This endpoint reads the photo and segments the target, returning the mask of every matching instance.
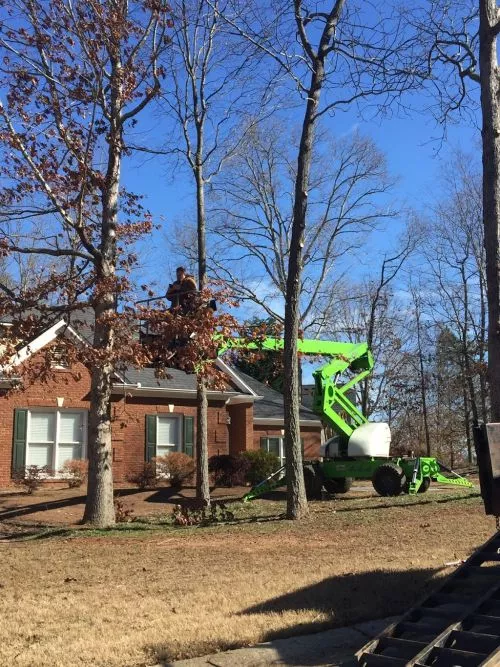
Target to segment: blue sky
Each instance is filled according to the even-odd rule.
[[[365,120],[353,113],[340,113],[328,119],[327,126],[333,136],[341,136],[356,130],[371,137],[386,155],[390,173],[397,181],[390,198],[402,208],[410,208],[424,214],[429,205],[439,196],[441,171],[445,162],[449,161],[451,152],[457,147],[467,151],[479,151],[479,129],[457,118],[455,124],[448,124],[445,137],[443,127],[437,124],[430,114],[414,113],[411,117],[400,118],[396,117]],[[193,187],[189,171],[180,167],[174,168],[164,160],[140,154],[124,165],[124,180],[132,190],[145,196],[145,205],[152,211],[155,222],[162,227],[143,248],[141,253],[144,278],[156,284],[159,291],[169,282],[179,261],[175,244],[174,228],[184,219],[188,219],[194,210]],[[382,254],[402,227],[401,220],[388,229],[373,233],[370,245],[371,250],[375,255]],[[159,119],[152,117],[142,117],[141,122],[141,134],[145,137],[160,138],[164,132]],[[297,122],[300,121],[300,109],[297,114]]]
[[[386,156],[390,174],[397,180],[390,199],[403,209],[410,208],[424,216],[429,206],[440,196],[441,173],[444,164],[449,161],[454,150],[458,148],[467,152],[480,152],[480,133],[477,126],[458,117],[445,128],[437,123],[430,114],[418,113],[403,117],[364,119],[354,112],[340,113],[327,120],[327,127],[332,136],[340,136],[357,131],[372,138]],[[124,175],[127,185],[136,192],[145,195],[145,205],[152,211],[155,222],[162,227],[142,249],[142,264],[145,280],[154,284],[155,293],[162,294],[173,276],[179,261],[175,244],[174,228],[184,219],[188,219],[194,210],[193,187],[190,173],[184,168],[173,168],[163,161],[141,155],[125,166]],[[403,227],[403,216],[397,223],[391,222],[390,228],[373,233],[363,267],[357,264],[360,276],[368,271],[373,264],[390,247]],[[141,135],[159,140],[165,131],[156,117],[141,117]],[[304,364],[304,382],[311,382],[314,365]],[[249,311],[242,310],[237,317],[243,320]],[[301,108],[297,113],[296,121],[300,123]]]

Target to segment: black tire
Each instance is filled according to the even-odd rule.
[[[322,482],[327,492],[331,494],[342,494],[347,493],[350,489],[353,482],[353,478],[347,477],[340,478],[336,478],[326,479]]]
[[[312,466],[303,467],[306,496],[308,500],[316,500],[322,498],[322,493],[323,481],[322,477]]]
[[[425,493],[429,489],[431,482],[431,481],[430,477],[424,477],[420,486],[418,490],[418,493]]]
[[[406,477],[402,469],[398,466],[392,463],[387,463],[379,466],[374,473],[372,479],[372,483],[375,490],[380,496],[397,496],[401,494],[406,484]]]

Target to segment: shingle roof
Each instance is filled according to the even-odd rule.
[[[67,313],[55,312],[48,310],[43,312],[35,308],[26,309],[16,315],[18,319],[23,317],[34,316],[39,320],[33,334],[34,339],[55,324],[63,319],[83,338],[89,343],[92,344],[94,322],[95,318],[94,311],[88,307],[83,307],[80,309],[71,311]],[[5,324],[9,324],[14,321],[15,316],[11,314],[3,314],[0,319],[0,323]],[[26,344],[26,341],[21,344]]]
[[[155,368],[150,368],[138,369],[130,367],[125,370],[122,374],[128,384],[135,384],[139,383],[144,388],[165,388],[179,390],[196,391],[196,376],[174,368],[167,369],[167,377],[158,379],[155,375]]]
[[[137,369],[132,367],[128,367],[119,373],[127,385],[138,385],[144,389],[169,389],[179,391],[196,392],[196,375],[174,368],[167,368],[167,378],[156,378],[154,368]],[[254,417],[258,419],[283,420],[284,412],[283,395],[252,377],[231,366],[231,369],[252,392],[261,398],[254,403]],[[89,309],[82,309],[73,313],[65,318],[78,334],[91,344],[93,329],[94,312]],[[320,419],[308,408],[302,405],[300,405],[300,420],[317,421]],[[235,389],[229,386],[227,394],[248,394],[243,388]]]
[[[254,406],[254,417],[260,419],[270,419],[283,420],[284,414],[284,410],[283,395],[279,392],[262,383],[239,370],[231,367],[245,383],[256,393],[260,396],[262,396],[262,400],[255,401]],[[310,420],[319,421],[319,417],[305,406],[301,405],[299,413],[301,420]]]
[[[65,319],[71,327],[77,331],[77,333],[89,343],[92,344],[94,333],[95,314],[93,310],[89,308],[84,308],[82,309],[73,311],[65,315]]]
[[[138,369],[130,367],[121,373],[127,384],[135,384],[140,383],[141,387],[154,389],[159,388],[183,391],[189,391],[196,392],[196,375],[174,368],[170,368],[166,369],[167,377],[158,379],[155,375],[155,368],[150,368]],[[228,386],[227,394],[245,393]]]

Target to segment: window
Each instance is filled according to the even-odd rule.
[[[158,456],[164,456],[173,451],[180,451],[185,453],[190,456],[193,456],[194,446],[194,417],[175,414],[163,415],[146,415],[145,461],[151,461]]]
[[[34,410],[27,413],[26,445],[26,466],[34,465],[47,467],[55,472],[59,471],[67,460],[84,458],[86,454],[87,428],[87,415],[86,411]]]
[[[180,426],[180,419],[176,416],[169,416],[157,415],[157,431],[156,454],[158,456],[164,456],[173,451],[181,451]]]
[[[260,448],[264,450],[273,454],[279,458],[282,465],[284,465],[285,461],[285,455],[284,438],[276,436],[274,437],[261,437],[260,442]],[[304,455],[304,441],[301,437],[302,454]]]
[[[52,350],[51,359],[51,367],[59,369],[68,369],[69,365],[66,346],[64,344],[60,344],[54,346]]]
[[[260,443],[260,448],[268,452],[273,454],[279,458],[282,465],[283,465],[285,461],[284,448],[284,439],[281,437],[262,437]]]

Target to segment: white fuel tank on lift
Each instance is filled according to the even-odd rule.
[[[349,438],[348,445],[348,456],[389,457],[391,438],[390,428],[387,423],[379,422],[368,422],[356,428]]]
[[[349,438],[347,455],[351,457],[389,457],[389,452],[391,440],[390,428],[387,423],[379,422],[368,422],[356,428]],[[322,445],[321,450],[321,456],[325,458],[333,458],[340,455],[339,448],[339,437],[335,436]]]

